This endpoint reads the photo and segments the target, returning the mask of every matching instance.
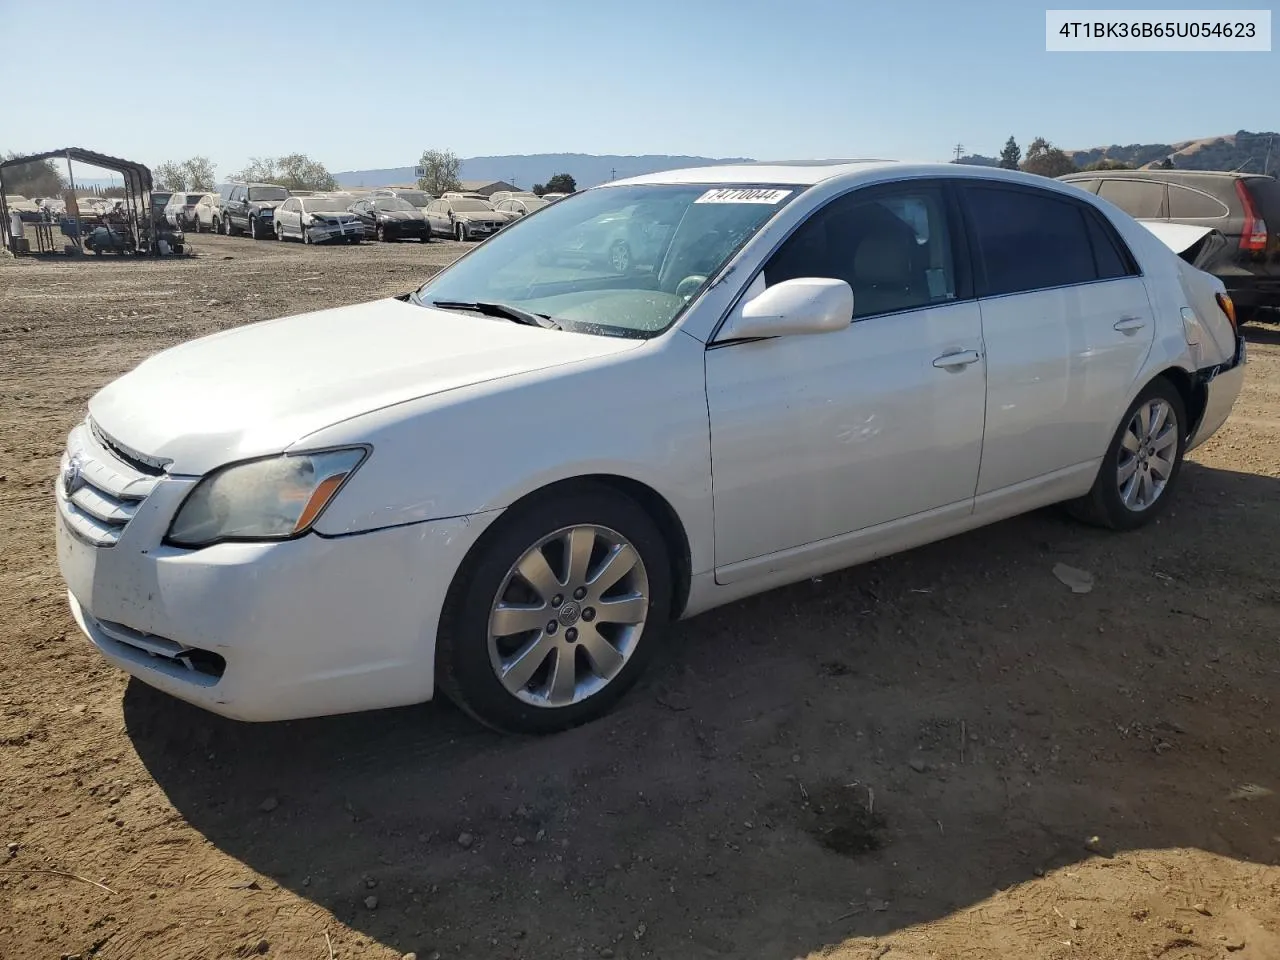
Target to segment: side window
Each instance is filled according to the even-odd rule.
[[[924,183],[885,190],[856,191],[835,200],[816,212],[794,232],[764,267],[766,286],[801,277],[822,277],[847,280],[854,292],[854,319],[947,303],[957,298],[957,284],[943,190],[936,184]]]
[[[1079,180],[1070,180],[1065,182],[1084,191],[1096,195],[1100,181],[1096,179],[1081,179]]]
[[[1165,184],[1151,181],[1119,179],[1102,180],[1098,195],[1116,205],[1134,218],[1165,218]]]
[[[980,296],[995,296],[1096,281],[1098,276],[1086,223],[1079,204],[1040,190],[1011,188],[986,184],[965,187],[967,207],[976,240],[978,259],[985,273],[985,282],[980,284]]]
[[[233,189],[230,199],[234,202],[240,201],[244,198],[245,190],[241,187],[237,187]]]
[[[1139,270],[1136,261],[1115,229],[1097,209],[1082,209],[1093,251],[1097,273],[1100,280],[1116,279],[1121,277],[1139,275]]]
[[[1169,217],[1173,219],[1195,219],[1220,218],[1228,216],[1230,212],[1228,207],[1215,198],[1201,191],[1169,183],[1168,189],[1169,197]]]

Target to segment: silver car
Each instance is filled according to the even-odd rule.
[[[364,236],[364,227],[360,220],[346,209],[350,199],[343,197],[310,196],[306,197],[290,197],[276,209],[275,222],[276,239],[297,238],[308,244],[335,241],[358,243]]]
[[[485,238],[497,232],[508,223],[511,217],[496,212],[486,200],[447,196],[431,202],[425,210],[430,234],[449,237],[459,241]]]

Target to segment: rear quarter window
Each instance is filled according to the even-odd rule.
[[[1210,219],[1227,217],[1230,212],[1228,207],[1220,201],[1206,193],[1192,188],[1175,184],[1168,184],[1169,215],[1170,219]]]

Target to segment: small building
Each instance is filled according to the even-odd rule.
[[[460,192],[478,194],[487,198],[498,191],[509,191],[513,192],[519,189],[514,185],[502,180],[495,181],[489,180],[462,180]]]

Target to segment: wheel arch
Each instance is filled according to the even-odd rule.
[[[671,619],[679,619],[687,604],[690,592],[692,565],[690,541],[684,524],[667,498],[646,483],[617,474],[591,473],[553,481],[520,496],[504,509],[504,515],[529,508],[533,504],[548,497],[568,494],[577,489],[595,487],[608,489],[629,499],[638,505],[656,525],[666,544],[672,584]],[[470,548],[454,576],[454,582],[460,581],[502,526],[501,519],[489,526]]]
[[[1171,383],[1182,399],[1188,422],[1184,425],[1185,439],[1193,436],[1202,419],[1207,405],[1208,393],[1206,384],[1192,373],[1178,366],[1170,366],[1158,372],[1143,385],[1142,390],[1158,379],[1163,379]]]

